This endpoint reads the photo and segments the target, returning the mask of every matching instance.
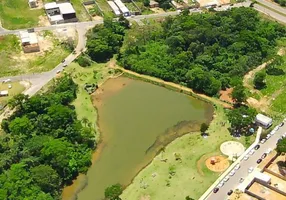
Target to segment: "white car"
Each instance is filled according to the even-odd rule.
[[[12,87],[12,85],[10,83],[8,86],[8,89],[11,89]]]
[[[61,71],[62,70],[57,70],[56,74],[57,73],[58,75]]]
[[[247,155],[245,156],[244,156],[243,160],[248,160],[249,156]]]
[[[229,180],[229,176],[227,176],[222,180],[225,182],[227,182]]]
[[[233,170],[228,174],[231,176],[233,176],[234,175],[236,171],[234,170]]]
[[[253,155],[255,151],[253,148],[249,153],[249,155]]]
[[[267,140],[272,136],[270,134],[267,134],[266,138]]]
[[[276,131],[274,130],[273,129],[270,133],[270,135],[274,135]]]
[[[265,153],[268,154],[273,150],[270,148],[269,147]]]
[[[272,130],[277,131],[279,128],[279,126],[277,126]]]
[[[240,165],[238,164],[233,168],[236,170],[238,170],[240,167]]]
[[[224,184],[224,182],[222,181],[216,186],[219,188],[221,188]]]
[[[263,139],[259,142],[262,144],[264,144],[266,141],[266,139]]]
[[[248,173],[251,173],[254,169],[255,168],[252,167],[248,168]]]

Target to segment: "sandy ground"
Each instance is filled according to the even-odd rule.
[[[249,189],[249,191],[250,191],[259,196],[265,199],[270,200],[285,200],[285,196],[282,195],[277,192],[273,191],[275,190],[269,190],[271,189],[267,188],[264,186],[256,182],[255,181]]]
[[[218,93],[220,93],[220,97],[219,99],[223,101],[226,101],[230,103],[234,103],[233,98],[232,100],[231,94],[233,90],[233,88],[227,88],[226,90],[222,90]]]
[[[228,159],[222,156],[211,156],[213,157],[209,157],[205,162],[206,165],[208,169],[212,170],[210,171],[218,172],[222,172],[226,170],[229,166],[230,165]],[[213,159],[215,160],[215,164],[211,164],[211,160]]]
[[[57,29],[53,31],[53,33],[57,38],[57,39],[61,40],[61,41],[70,39],[72,40],[76,40],[77,36],[77,32],[75,28],[70,27],[70,28]]]

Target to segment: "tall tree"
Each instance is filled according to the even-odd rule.
[[[266,75],[265,71],[259,71],[261,72],[257,72],[255,75],[253,82],[256,89],[261,89],[265,87],[266,85],[265,81]]]
[[[242,84],[238,84],[240,85],[235,86],[231,95],[232,95],[232,97],[235,101],[235,102],[239,104],[246,101],[246,95],[244,86]]]
[[[122,194],[123,190],[121,185],[119,184],[115,184],[105,189],[105,198],[108,200],[121,200],[121,198],[119,196]]]

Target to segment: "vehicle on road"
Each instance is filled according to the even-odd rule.
[[[11,82],[11,79],[5,79],[7,80],[3,80],[2,83],[6,83]]]
[[[244,178],[240,178],[239,182],[242,183],[244,180]]]
[[[262,161],[261,157],[260,159],[257,160],[257,164],[261,163]]]
[[[57,70],[56,74],[57,73],[58,75],[61,71],[62,70]]]
[[[253,148],[256,150],[258,150],[260,147],[260,145],[258,144]]]
[[[253,155],[255,151],[253,148],[249,153],[249,155]]]
[[[265,153],[268,154],[273,150],[270,148],[269,147]]]
[[[213,191],[215,193],[217,193],[219,190],[219,188],[214,188]]]
[[[62,60],[62,63],[66,62],[65,61],[65,60],[66,59]]]
[[[283,138],[279,138],[277,141],[277,143],[283,140],[281,139]]]
[[[229,176],[227,176],[222,180],[225,182],[227,182],[229,180]]]
[[[63,67],[67,67],[67,64],[64,64]]]
[[[272,130],[277,131],[278,131],[279,127],[280,126],[274,126],[276,127]]]
[[[233,176],[234,175],[236,171],[234,170],[233,170],[228,174],[231,176]]]
[[[279,128],[280,127],[284,126],[284,122],[283,122],[279,124]]]
[[[263,139],[259,142],[262,144],[264,144],[266,141],[266,139]]]
[[[236,170],[238,170],[240,167],[240,165],[238,164],[233,168]]]
[[[233,190],[230,190],[230,191],[226,193],[230,196],[233,192]]]
[[[264,159],[267,155],[265,152],[263,155],[262,153],[261,159]]]
[[[270,133],[270,135],[274,135],[276,131],[272,130]]]
[[[224,182],[222,181],[216,186],[219,188],[221,188],[224,184]]]
[[[266,138],[267,140],[272,136],[270,134],[267,134]]]
[[[245,156],[244,156],[243,160],[248,160],[249,156],[247,155]]]
[[[248,173],[250,173],[255,169],[253,167],[249,167],[248,169]]]

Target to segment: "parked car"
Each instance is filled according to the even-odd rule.
[[[283,122],[279,124],[279,128],[280,127],[284,126],[284,122]]]
[[[230,191],[226,193],[230,196],[233,192],[233,190],[230,190]]]
[[[266,141],[266,139],[263,139],[259,142],[262,144],[264,144]]]
[[[242,183],[244,180],[244,178],[240,178],[239,182]]]
[[[253,148],[249,153],[249,155],[253,155],[255,151]]]
[[[278,131],[279,127],[280,126],[274,126],[276,127],[272,130],[277,131]]]
[[[8,89],[11,89],[12,87],[12,85],[10,84],[8,84]]]
[[[234,175],[236,171],[234,170],[233,170],[228,174],[231,176],[233,176]]]
[[[64,64],[63,67],[67,67],[67,64]]]
[[[255,169],[253,167],[249,167],[248,169],[248,173],[250,173]]]
[[[66,59],[62,60],[62,63],[66,62],[65,61],[65,60]]]
[[[283,140],[281,139],[283,138],[279,138],[277,141],[277,143]]]
[[[265,152],[263,155],[262,153],[261,159],[264,159],[267,155]]]
[[[213,191],[215,193],[217,193],[219,190],[219,188],[214,188]]]
[[[262,161],[261,157],[260,159],[257,160],[257,164],[261,163]]]
[[[61,71],[62,70],[57,70],[56,74],[57,73],[58,75]]]
[[[238,164],[233,168],[236,170],[238,170],[240,167],[240,165]]]
[[[245,156],[244,156],[243,160],[248,160],[249,156],[247,155]]]
[[[253,148],[256,150],[258,150],[260,147],[260,145],[258,144]]]
[[[270,134],[267,134],[266,138],[267,140],[272,136]]]
[[[274,135],[276,131],[272,130],[270,133],[270,135]]]
[[[227,182],[229,180],[229,176],[227,176],[222,180],[225,182]]]
[[[265,153],[268,154],[273,150],[270,148],[269,147]]]
[[[224,184],[224,182],[222,181],[216,186],[219,188],[221,188]]]

